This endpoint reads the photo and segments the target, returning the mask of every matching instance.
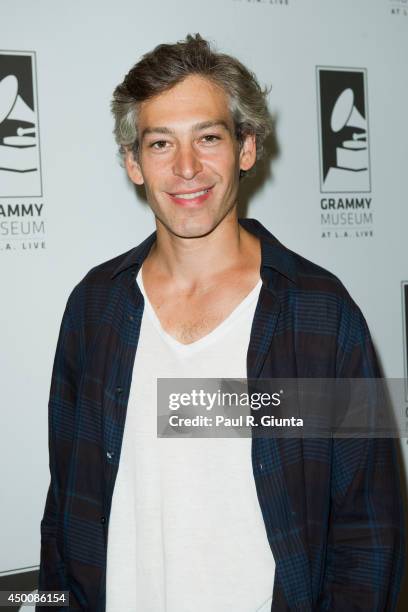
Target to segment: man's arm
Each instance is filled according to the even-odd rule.
[[[329,610],[333,612],[391,612],[396,608],[404,566],[405,553],[403,508],[400,488],[396,441],[388,438],[333,439],[333,468],[331,484],[331,509],[325,573],[319,610]],[[367,324],[361,312],[350,298],[343,311],[339,328],[337,361],[339,378],[380,378],[380,372]]]
[[[62,544],[62,536],[58,539],[58,531],[62,521],[62,515],[61,500],[63,492],[63,485],[69,465],[71,454],[73,429],[77,392],[80,357],[78,336],[73,324],[68,301],[62,321],[54,361],[51,384],[48,415],[50,484],[46,500],[44,514],[41,523],[41,550],[39,579],[38,590],[69,590],[66,582],[61,548]],[[40,606],[37,606],[36,610],[49,610]]]

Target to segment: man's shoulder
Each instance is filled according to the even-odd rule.
[[[90,269],[81,282],[85,284],[89,284],[103,282],[109,282],[120,273],[138,264],[141,265],[156,237],[156,232],[153,232],[137,245],[131,249],[97,265]]]
[[[95,303],[101,308],[117,293],[121,285],[115,281],[121,274],[133,268],[137,263],[142,261],[154,240],[155,234],[153,233],[139,244],[131,249],[116,256],[100,263],[91,268],[85,275],[74,287],[70,294],[68,301],[71,308],[90,300]]]
[[[362,342],[368,335],[368,328],[363,313],[343,283],[336,274],[285,246],[258,221],[249,219],[245,224],[248,229],[260,237],[262,243],[264,264],[271,269],[267,273],[271,281],[270,286],[275,293],[281,304],[282,312],[286,316],[293,316],[298,329],[305,329],[338,335],[339,342],[345,345],[349,338],[352,343]]]
[[[295,283],[284,283],[283,290],[278,292],[281,299],[286,305],[287,309],[296,313],[296,317],[300,327],[312,328],[329,333],[337,333],[340,328],[342,338],[346,336],[346,331],[352,331],[355,336],[360,336],[366,325],[363,313],[340,278],[334,273],[322,266],[287,248],[287,256],[291,258],[293,269],[295,273]]]
[[[348,291],[343,283],[335,273],[300,254],[285,247],[290,258],[291,258],[293,267],[296,272],[296,287],[301,291],[305,291],[309,290],[315,292],[319,292],[337,295],[340,297],[349,297]]]
[[[349,293],[337,275],[326,268],[308,259],[299,253],[289,248],[282,243],[256,219],[250,219],[244,222],[246,227],[260,238],[263,244],[263,254],[264,264],[277,271],[284,280],[277,286],[287,288],[291,291],[307,292],[336,295],[340,297],[349,297]]]
[[[109,283],[112,279],[115,273],[128,258],[131,257],[138,247],[134,247],[118,255],[117,255],[110,259],[97,264],[91,268],[79,282],[77,286],[86,285],[90,285],[102,283]]]

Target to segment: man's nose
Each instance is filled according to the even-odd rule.
[[[180,145],[178,149],[175,157],[173,170],[175,174],[187,180],[191,180],[197,174],[202,170],[202,164],[199,158],[199,154],[191,143]]]

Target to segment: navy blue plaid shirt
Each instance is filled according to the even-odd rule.
[[[112,496],[119,463],[130,386],[145,301],[134,279],[157,236],[155,232],[133,250],[92,269],[71,293],[64,313],[53,368],[49,406],[49,443],[51,479],[41,526],[41,559],[39,583],[40,590],[70,590],[70,610],[105,611],[107,537]],[[367,612],[392,611],[396,607],[404,563],[403,514],[395,440],[375,438],[252,438],[253,473],[267,536],[276,564],[272,612],[296,611]],[[365,319],[337,277],[284,247],[258,221],[247,219],[239,222],[261,240],[261,271],[262,285],[254,317],[247,355],[247,378],[347,378],[380,377],[380,373]]]

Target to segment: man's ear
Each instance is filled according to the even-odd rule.
[[[253,134],[247,134],[244,138],[240,150],[240,157],[239,155],[240,163],[240,170],[247,171],[255,164],[256,158],[256,136]]]
[[[144,182],[143,176],[141,170],[140,164],[135,157],[133,151],[128,146],[125,153],[124,162],[126,169],[128,175],[131,181],[138,185],[142,185]]]

